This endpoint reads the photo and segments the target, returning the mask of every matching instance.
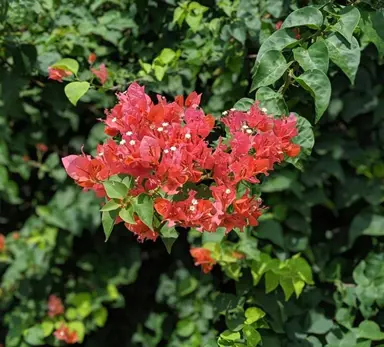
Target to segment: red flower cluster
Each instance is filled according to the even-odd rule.
[[[78,336],[76,332],[77,331],[70,331],[68,327],[64,324],[63,324],[54,332],[53,336],[54,335],[58,341],[59,340],[66,342],[68,344],[74,344],[78,342]]]
[[[4,235],[0,233],[0,252],[4,251],[5,249],[5,237]]]
[[[202,269],[204,273],[209,273],[212,269],[216,262],[211,256],[211,251],[207,249],[203,248],[191,248],[190,251],[191,256],[194,258],[195,262],[195,266],[197,266],[201,265]]]
[[[108,77],[108,72],[106,66],[105,68],[105,64],[101,64],[98,69],[94,68],[91,68],[91,72],[95,75],[102,85],[103,84],[106,82],[106,81]]]
[[[48,78],[54,80],[59,81],[57,82],[62,82],[62,78],[71,76],[72,74],[72,72],[64,69],[58,68],[48,67],[48,71],[49,75]]]
[[[266,174],[273,169],[273,165],[282,161],[285,156],[298,156],[301,147],[291,142],[297,134],[295,115],[276,119],[266,114],[266,110],[259,108],[257,102],[247,113],[232,109],[224,114],[222,121],[227,130],[226,138],[219,138],[217,146],[210,144],[207,138],[214,128],[215,120],[212,115],[206,115],[199,106],[201,96],[194,92],[185,99],[181,96],[176,97],[175,101],[169,103],[160,95],[156,105],[138,84],[133,83],[127,91],[118,95],[119,103],[106,113],[105,133],[111,137],[103,144],[97,146],[97,155],[94,159],[88,155],[71,155],[63,158],[63,163],[68,175],[86,190],[92,189],[100,196],[106,196],[102,183],[111,176],[119,174],[133,176],[135,186],[127,193],[132,197],[144,193],[152,196],[158,217],[170,226],[194,227],[201,231],[213,232],[223,226],[228,232],[234,228],[242,229],[248,225],[255,226],[261,213],[261,200],[253,196],[247,191],[241,196],[235,195],[240,182],[259,183],[257,175]],[[151,230],[135,215],[136,224],[125,225],[138,236],[140,241],[147,239],[155,240],[158,234]],[[205,187],[208,194],[204,199],[198,193],[198,186]],[[203,181],[212,181],[209,187],[205,186]],[[187,198],[179,198],[182,192],[187,194]]]
[[[53,317],[60,315],[64,313],[64,307],[60,298],[54,295],[50,295],[48,301],[48,316],[52,318]]]

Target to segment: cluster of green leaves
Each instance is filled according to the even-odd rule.
[[[383,95],[384,15],[381,0],[352,1],[228,0],[182,1],[174,0],[84,1],[63,0],[59,1],[2,0],[0,8],[0,123],[2,131],[0,142],[0,229],[6,234],[5,248],[0,251],[0,316],[4,316],[0,328],[0,343],[10,346],[58,345],[52,334],[56,323],[63,319],[91,346],[119,345],[150,346],[243,346],[290,347],[369,347],[383,344],[383,242],[384,140]],[[77,151],[83,143],[89,151],[104,138],[102,124],[94,124],[115,101],[114,91],[125,89],[132,79],[145,84],[148,91],[174,96],[196,90],[203,93],[203,108],[218,117],[223,110],[233,107],[246,109],[255,99],[273,115],[297,112],[302,135],[297,141],[303,147],[299,159],[287,165],[263,180],[260,189],[269,208],[260,220],[260,225],[243,234],[203,235],[192,231],[187,240],[183,229],[169,256],[161,243],[139,245],[123,227],[106,243],[99,226],[119,210],[120,217],[129,222],[133,211],[146,211],[146,219],[151,224],[150,207],[138,208],[139,200],[123,206],[120,199],[125,188],[112,179],[105,187],[115,196],[100,220],[98,203],[94,196],[80,192],[66,178],[58,158]],[[47,68],[65,58],[77,60],[75,68],[79,81],[91,80],[87,59],[92,51],[108,67],[109,79],[102,88],[90,88],[74,108],[68,101],[68,84],[47,81]],[[205,245],[213,251],[218,262],[211,275],[198,274],[188,253],[190,245]],[[50,293],[61,297],[67,311],[53,321],[47,315],[47,301]],[[175,231],[162,236],[166,245],[171,246],[175,238]],[[47,153],[35,146],[41,143],[48,145]],[[279,31],[274,27],[280,19],[283,23]],[[245,258],[233,257],[233,252],[244,254]]]

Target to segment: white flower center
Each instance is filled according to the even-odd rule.
[[[104,154],[104,152],[100,152],[99,155],[99,156],[103,156]]]
[[[157,130],[157,131],[162,132],[164,130],[163,127],[159,127]]]
[[[189,209],[191,211],[195,211],[196,207],[195,209],[195,206],[190,206]]]
[[[226,194],[230,194],[231,192],[231,190],[230,189],[226,189],[225,192]]]
[[[251,135],[252,131],[251,129],[247,129],[246,131],[249,135],[250,133]]]
[[[249,128],[248,125],[246,125],[246,124],[242,126],[242,129],[248,129]]]
[[[185,133],[185,138],[188,139],[189,139],[191,138],[191,134],[187,133],[186,135]]]
[[[228,113],[228,111],[225,111],[221,113],[223,114],[221,115],[226,116]]]
[[[131,131],[130,131],[126,132],[127,137],[128,136],[130,136],[134,133]]]
[[[268,112],[266,108],[261,108],[261,111],[265,113],[267,113]]]
[[[166,127],[170,124],[167,122],[163,122],[162,125],[164,127]]]
[[[120,142],[120,145],[124,145],[126,142],[123,138]]]
[[[173,146],[169,149],[172,151],[176,151],[178,149],[174,146]]]
[[[117,118],[115,116],[113,119],[112,117],[112,121],[114,124],[117,120]]]
[[[128,143],[131,145],[135,145],[135,141],[133,140],[132,140]]]
[[[192,205],[197,205],[198,203],[199,202],[195,199],[192,200]]]
[[[169,153],[169,151],[170,150],[166,149],[165,148],[164,153],[168,154],[166,153]]]

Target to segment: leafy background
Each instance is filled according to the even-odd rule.
[[[255,346],[262,337],[262,345],[267,347],[378,346],[384,343],[384,281],[383,254],[384,102],[383,82],[384,18],[382,1],[310,1],[258,0],[178,1],[174,0],[18,1],[1,0],[0,91],[0,230],[5,236],[5,245],[0,252],[0,342],[7,346],[59,345],[52,335],[55,323],[47,318],[47,298],[53,293],[61,297],[66,308],[65,316],[85,346]],[[134,79],[142,83],[151,94],[161,93],[170,97],[196,90],[203,93],[203,108],[218,117],[243,97],[257,98],[269,109],[289,108],[314,124],[315,146],[300,171],[291,164],[280,168],[261,185],[262,195],[270,209],[256,229],[220,242],[221,234],[202,238],[196,232],[182,233],[169,256],[162,242],[138,244],[127,230],[117,228],[106,244],[100,226],[99,203],[91,194],[83,193],[68,180],[60,163],[60,157],[77,152],[83,143],[88,152],[104,139],[102,125],[95,122],[115,101],[114,91],[125,89]],[[47,80],[47,68],[64,56],[76,58],[83,68],[80,78],[87,78],[87,57],[92,51],[107,65],[111,76],[104,88],[90,90],[74,108],[65,97],[64,85]],[[321,39],[292,48],[273,40],[264,58],[259,49],[276,30],[275,24],[297,9],[310,5],[319,6],[327,20],[326,29],[328,62]],[[298,253],[311,264],[314,285],[307,285],[300,297],[285,301],[286,288],[273,289],[273,275],[265,273],[265,282],[259,270],[273,258],[286,265],[288,272],[275,274],[282,283],[304,272],[291,258]],[[204,241],[225,251],[239,250],[248,257],[240,262],[226,258],[207,276],[195,268],[188,252],[190,244],[200,245]],[[300,28],[302,36],[316,34],[316,17],[307,16],[306,29]],[[317,68],[321,83],[310,83],[307,72]],[[284,67],[270,79],[268,61]],[[287,20],[280,32],[293,36]],[[47,153],[38,149],[41,142],[48,147]],[[312,274],[306,280],[312,284]]]

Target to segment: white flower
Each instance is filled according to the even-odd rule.
[[[267,113],[268,112],[266,108],[261,108],[261,111],[265,113]]]
[[[128,143],[131,145],[135,145],[136,141],[135,143],[135,140],[132,140]]]
[[[117,118],[115,116],[113,119],[112,117],[112,121],[114,124],[117,120]]]
[[[166,153],[169,153],[169,151],[170,150],[166,149],[165,148],[164,153],[168,154]]]
[[[231,192],[231,190],[230,189],[226,189],[225,192],[226,194],[230,194]]]
[[[104,154],[104,152],[100,152],[99,155],[99,156],[103,156]]]
[[[236,109],[235,108],[231,108],[230,111],[235,111]]]
[[[252,129],[248,129],[245,131],[249,134],[253,133],[252,132]]]
[[[226,116],[228,113],[228,111],[225,111],[221,113],[223,114],[221,115]]]
[[[120,142],[120,145],[124,145],[126,142],[123,138]]]
[[[126,132],[127,137],[128,136],[130,136],[134,133],[131,131],[130,131]]]
[[[158,129],[157,127],[157,131],[162,132],[164,130],[163,127],[159,127]]]
[[[242,129],[248,129],[249,128],[248,125],[246,125],[246,124],[242,126]]]
[[[195,199],[193,199],[192,202],[193,205],[197,205],[198,203],[199,202]]]
[[[195,206],[190,206],[189,209],[191,211],[195,211]]]
[[[191,134],[187,133],[186,135],[185,133],[185,138],[188,139],[189,139],[191,138]]]
[[[173,145],[170,149],[172,150],[170,151],[175,151],[178,149],[174,146]]]
[[[170,124],[167,122],[163,122],[162,125],[164,127],[166,127]]]

